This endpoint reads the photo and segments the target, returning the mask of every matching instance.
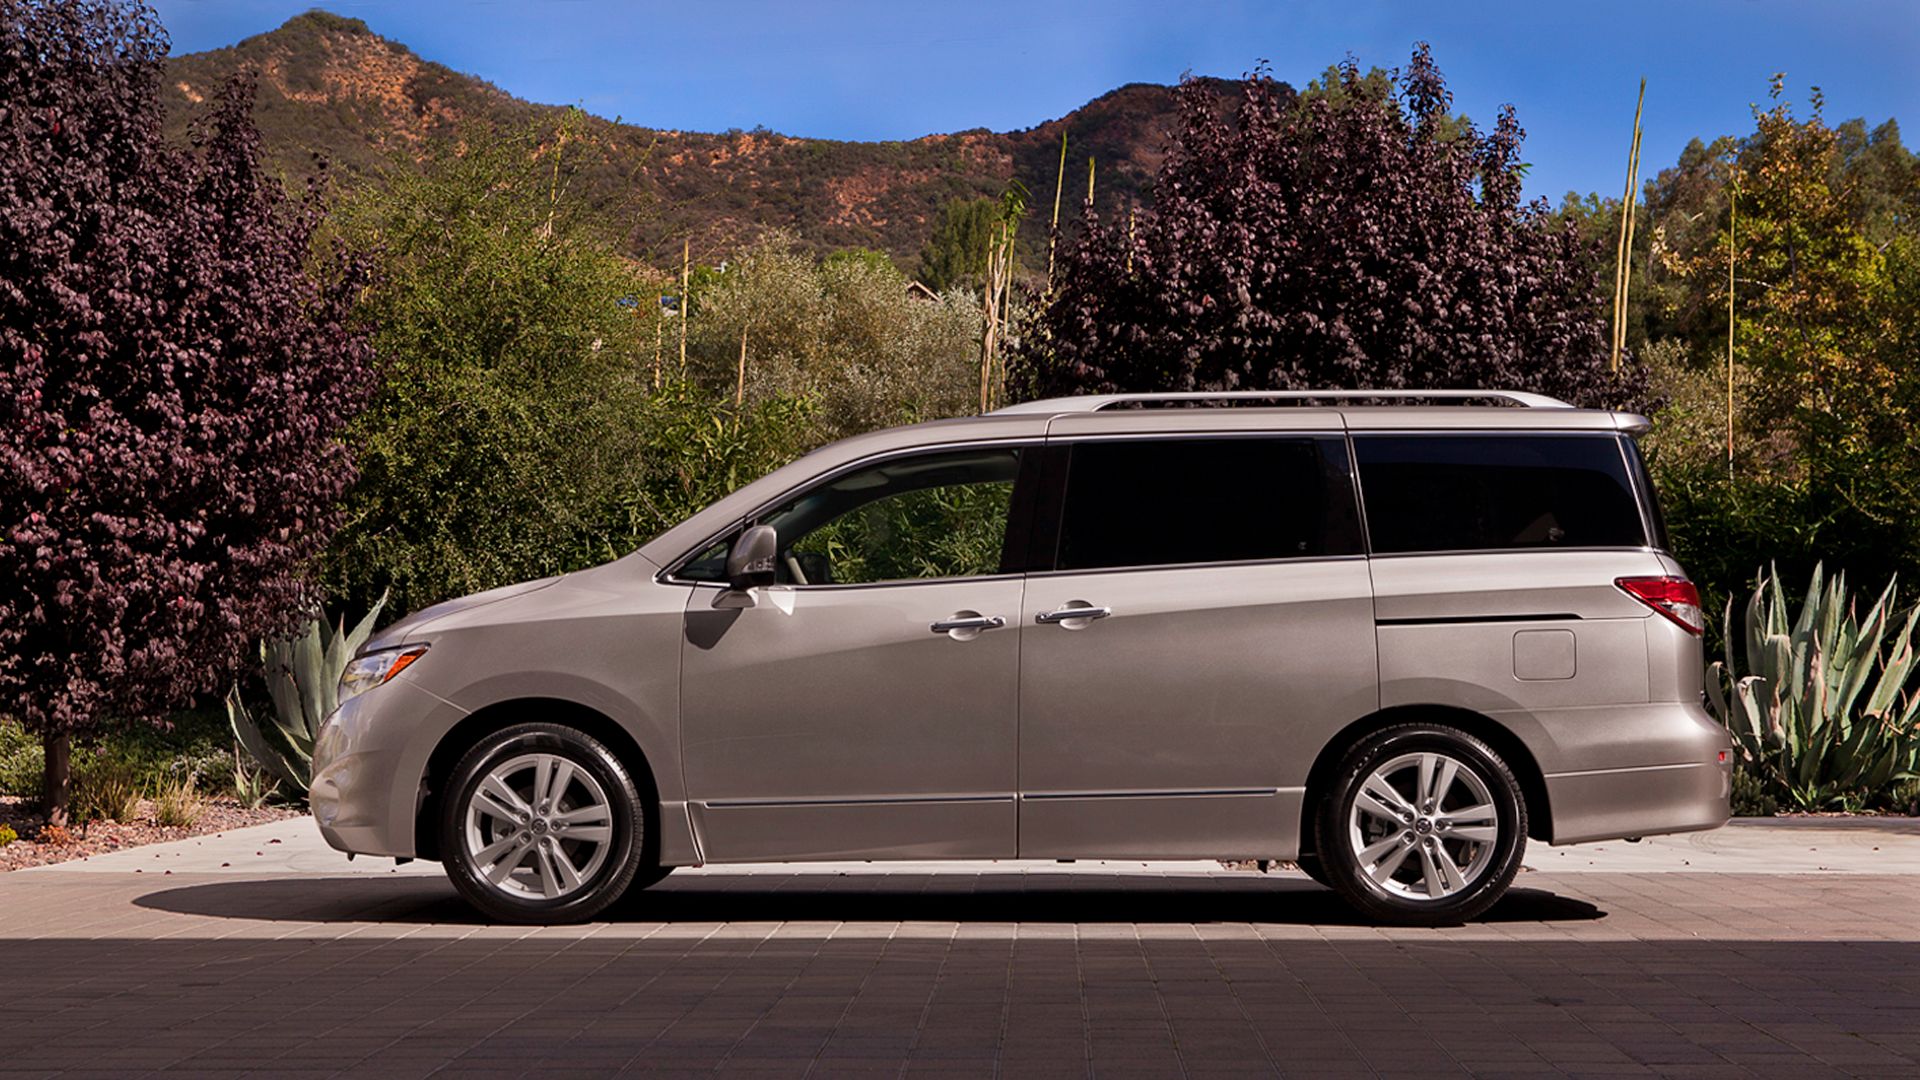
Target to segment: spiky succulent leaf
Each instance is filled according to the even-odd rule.
[[[296,768],[278,748],[274,747],[241,699],[237,684],[227,695],[226,704],[231,727],[239,744],[253,760],[287,783],[304,791],[307,784],[305,770]]]

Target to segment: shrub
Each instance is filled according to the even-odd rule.
[[[358,311],[376,327],[381,387],[354,431],[360,475],[349,500],[349,520],[332,547],[325,572],[333,596],[362,610],[389,588],[396,611],[412,611],[451,597],[579,568],[571,555],[596,545],[607,506],[633,481],[637,412],[644,397],[638,337],[653,338],[635,298],[658,295],[612,247],[568,181],[581,157],[578,114],[561,124],[498,134],[476,128],[428,147],[425,163],[408,162],[343,205],[337,222],[353,246],[376,253],[380,280],[362,296]]]
[[[1767,793],[1797,809],[1859,809],[1888,799],[1893,785],[1920,775],[1920,689],[1909,689],[1916,666],[1915,629],[1920,622],[1920,607],[1898,618],[1892,582],[1862,616],[1840,573],[1827,580],[1818,566],[1795,618],[1777,574],[1761,574],[1740,626],[1735,627],[1732,602],[1726,607],[1726,658],[1710,666],[1706,685],[1713,710],[1732,732],[1744,760]]]
[[[579,554],[581,563],[609,559],[622,554],[752,480],[791,461],[798,454],[813,414],[809,400],[779,394],[735,408],[689,382],[674,380],[649,395],[641,426],[644,437],[639,480],[618,501],[607,529],[607,546]]]
[[[36,837],[36,842],[46,846],[61,847],[67,846],[73,843],[74,838],[66,826],[58,824],[47,824],[42,826]]]
[[[18,834],[10,825],[0,824],[0,847],[4,847],[9,845],[18,839]]]
[[[811,404],[806,441],[790,447],[791,455],[823,442],[887,426],[967,414],[978,410],[982,311],[977,297],[955,289],[933,299],[915,298],[905,277],[888,262],[845,252],[817,262],[797,248],[793,237],[773,232],[725,266],[696,280],[691,320],[688,324],[688,376],[718,400],[733,401],[741,390],[749,407],[782,397],[807,399]],[[746,345],[744,379],[740,360],[743,337]]]
[[[1779,809],[1777,800],[1768,792],[1766,782],[1743,763],[1734,769],[1732,776],[1731,793],[1731,811],[1736,817],[1770,817],[1776,815]]]
[[[44,758],[44,751],[41,742],[27,733],[18,723],[10,720],[0,720],[0,794],[36,798],[40,795]]]
[[[117,762],[130,768],[146,781],[177,776],[202,777],[219,775],[233,741],[224,714],[216,705],[168,715],[164,728],[130,728],[110,733],[76,754],[76,768],[85,769],[103,762]]]
[[[1920,815],[1920,778],[1903,781],[1895,785],[1883,806],[1890,813],[1908,816]]]

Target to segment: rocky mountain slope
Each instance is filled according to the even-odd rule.
[[[579,185],[624,233],[633,253],[663,264],[677,261],[681,239],[691,238],[697,253],[720,253],[769,226],[790,229],[815,250],[870,246],[887,252],[909,273],[942,205],[955,198],[998,194],[1016,179],[1030,190],[1035,211],[1024,234],[1030,245],[1042,245],[1063,128],[1069,139],[1067,207],[1083,196],[1088,155],[1098,161],[1096,199],[1105,213],[1143,197],[1177,119],[1171,87],[1137,84],[1118,88],[1063,117],[1015,132],[968,131],[893,142],[848,142],[790,137],[766,131],[709,133],[662,130],[590,117]],[[257,114],[271,158],[292,178],[312,171],[317,153],[350,182],[380,170],[417,164],[432,140],[456,137],[464,125],[556,124],[562,107],[523,102],[477,77],[454,72],[374,33],[360,21],[315,10],[235,45],[171,59],[166,80],[170,122],[180,132],[234,71],[250,66],[260,75]]]

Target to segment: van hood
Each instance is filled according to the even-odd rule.
[[[409,615],[385,628],[368,641],[360,652],[365,653],[406,643],[422,634],[429,625],[450,616],[545,589],[561,581],[566,575],[555,576],[509,585],[445,601]]]

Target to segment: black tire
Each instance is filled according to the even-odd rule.
[[[1331,888],[1331,883],[1317,854],[1301,854],[1295,860],[1296,866],[1312,880],[1321,886]]]
[[[1412,723],[1393,726],[1366,737],[1346,754],[1316,815],[1316,855],[1328,885],[1371,921],[1401,925],[1452,925],[1478,917],[1499,899],[1518,872],[1524,855],[1527,824],[1524,796],[1510,768],[1490,746],[1465,731],[1438,723]],[[1369,779],[1384,767],[1394,767],[1387,784],[1401,800],[1393,805],[1416,813],[1415,821],[1389,825],[1384,815],[1366,814],[1360,818],[1361,842],[1374,847],[1397,837],[1408,850],[1389,848],[1369,865],[1389,870],[1381,884],[1361,865],[1354,838],[1354,807]],[[1447,758],[1460,766],[1437,807],[1419,804],[1420,762],[1426,754],[1442,755],[1433,774],[1437,786]],[[1466,804],[1481,797],[1471,786],[1475,781],[1485,789],[1497,831],[1490,840],[1463,840],[1455,829],[1484,835],[1484,815],[1476,815],[1472,824],[1455,823],[1446,812],[1472,813]],[[1430,889],[1423,867],[1434,865],[1440,898],[1426,899]],[[1450,860],[1462,884],[1453,887],[1439,868],[1441,859]],[[1461,859],[1468,861],[1467,873],[1458,871]],[[1369,793],[1370,802],[1387,804]]]
[[[622,897],[645,866],[645,804],[629,771],[605,745],[579,729],[552,723],[522,723],[487,736],[464,755],[454,767],[441,808],[439,836],[446,874],[465,900],[493,921],[520,924],[555,924],[590,920]],[[555,896],[523,895],[519,890],[533,888],[525,879],[529,874],[544,883],[549,872],[538,848],[573,844],[576,857],[585,842],[561,836],[559,824],[528,825],[525,832],[535,866],[507,872],[507,885],[491,884],[485,871],[498,865],[497,859],[480,866],[469,843],[468,809],[489,774],[528,756],[550,755],[554,761],[572,765],[574,778],[552,799],[551,813],[560,814],[569,794],[604,797],[607,814],[604,856],[578,876],[578,885],[555,885]],[[477,819],[489,830],[477,842],[504,842],[496,815]]]

